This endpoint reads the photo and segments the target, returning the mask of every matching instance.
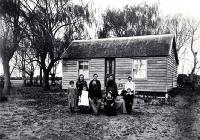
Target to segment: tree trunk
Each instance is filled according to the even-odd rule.
[[[193,51],[192,53],[194,58],[193,67],[191,72],[192,76],[195,72],[197,64],[197,53]]]
[[[55,73],[52,73],[51,76],[51,84],[54,85],[55,85]]]
[[[40,77],[39,78],[40,82],[40,86],[44,85],[43,84],[42,71],[42,67],[40,65]]]
[[[4,81],[3,77],[0,77],[0,101],[3,96],[3,92],[2,94],[4,85]]]
[[[25,87],[26,85],[26,79],[25,66],[25,59],[26,55],[24,50],[22,50],[22,77],[24,85]]]
[[[191,39],[191,44],[190,48],[193,56],[193,67],[191,72],[192,76],[195,72],[196,67],[197,63],[197,53],[193,50],[194,36],[194,31],[193,34],[191,35],[193,35]]]
[[[30,86],[33,86],[33,77],[34,73],[32,72],[30,72]]]
[[[45,69],[43,71],[43,86],[45,90],[50,90],[49,81],[49,71]]]
[[[10,71],[9,60],[6,58],[2,58],[3,62],[4,77],[4,85],[3,92],[2,96],[9,95],[10,93],[11,82],[10,81]]]

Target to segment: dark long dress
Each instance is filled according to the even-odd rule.
[[[115,107],[114,109],[114,104],[115,102],[113,97],[110,98],[106,97],[104,101],[105,101],[106,105],[105,106],[105,114],[108,116],[116,116]]]
[[[79,97],[80,96],[82,89],[83,91],[83,86],[87,86],[87,82],[83,80],[83,81],[78,80],[76,83],[76,87],[79,93]]]
[[[118,91],[116,82],[113,80],[109,80],[107,83],[106,88],[106,92],[112,91],[112,97],[114,98],[115,102],[115,109],[123,113],[127,113],[125,105],[125,103],[124,99],[120,96],[118,96]],[[119,99],[115,97],[121,97]]]
[[[83,86],[86,86],[87,88],[87,82],[83,80],[83,81],[78,80],[76,83],[76,87],[78,91],[78,94],[76,98],[76,103],[77,101],[76,107],[78,107],[78,104],[79,100],[78,96],[80,96],[83,89]]]
[[[106,87],[106,92],[112,91],[112,97],[114,97],[114,100],[118,95],[117,85],[116,82],[113,80],[108,80]]]

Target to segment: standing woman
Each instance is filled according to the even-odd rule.
[[[87,84],[87,83],[84,79],[84,75],[82,74],[80,74],[78,78],[78,81],[76,83],[76,87],[78,91],[78,95],[79,97],[80,96],[84,86],[86,86],[88,89]],[[77,100],[76,105],[78,108],[78,96],[77,98],[76,102]]]
[[[130,88],[131,91],[134,95],[135,93],[135,84],[132,80],[132,77],[130,76],[128,76],[127,80],[128,80],[125,85],[125,89],[126,91]]]

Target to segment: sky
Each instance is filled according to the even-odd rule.
[[[200,1],[198,0],[93,0],[96,6],[102,9],[106,9],[108,7],[118,8],[122,8],[125,4],[131,5],[143,3],[146,1],[148,3],[155,3],[155,2],[160,4],[160,9],[163,15],[172,14],[182,13],[184,15],[189,16],[200,17],[200,7],[199,9]]]
[[[179,14],[179,13],[185,16],[196,18],[200,18],[200,0],[82,0],[86,2],[91,1],[93,1],[94,4],[96,8],[97,8],[101,11],[102,9],[102,11],[109,7],[112,8],[122,8],[126,5],[128,4],[129,6],[132,5],[143,3],[146,1],[148,3],[155,3],[155,2],[159,3],[159,8],[161,15],[170,15]],[[3,72],[3,70],[1,62],[0,63],[0,76]],[[190,59],[190,56],[187,58]],[[192,63],[190,62],[186,61],[189,63]],[[60,70],[61,72],[61,69]]]

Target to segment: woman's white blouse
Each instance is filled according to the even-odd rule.
[[[129,82],[129,80],[125,85],[125,90],[127,90],[128,88],[132,89],[130,90],[135,92],[135,83],[132,81]]]

